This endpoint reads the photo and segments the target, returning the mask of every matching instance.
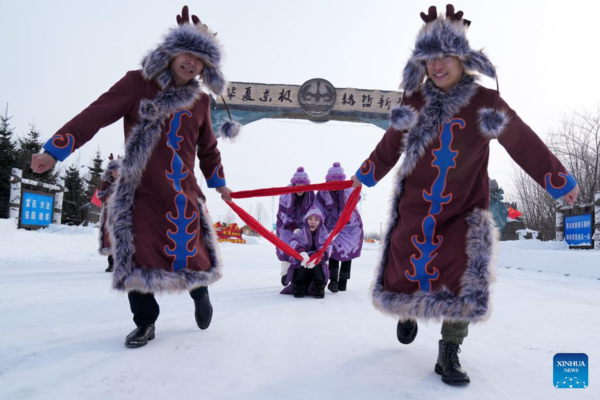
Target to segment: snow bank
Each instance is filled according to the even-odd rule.
[[[88,261],[97,260],[101,258],[97,251],[98,247],[98,230],[94,227],[88,227],[57,225],[51,225],[47,228],[35,231],[19,229],[13,219],[0,219],[0,266],[4,266],[24,262],[46,262],[75,261]]]
[[[568,245],[565,241],[560,242],[552,241],[548,242],[544,242],[537,240],[500,241],[497,267],[501,268],[525,270],[561,274],[568,276],[573,275],[600,279],[600,252],[593,250],[569,249]]]
[[[51,262],[70,261],[81,262],[98,260],[102,258],[97,252],[97,228],[92,226],[86,227],[74,226],[52,225],[48,228],[37,231],[29,231],[17,228],[13,220],[0,219],[0,266],[23,262]],[[498,260],[498,268],[527,270],[600,279],[600,252],[592,250],[579,250],[569,249],[566,242],[543,242],[538,240],[500,241]],[[248,245],[273,246],[263,238],[244,236]],[[376,258],[381,245],[377,243],[363,243],[363,252],[373,252]],[[222,243],[223,249],[245,247],[244,245],[229,243]]]

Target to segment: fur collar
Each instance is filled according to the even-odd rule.
[[[420,111],[418,121],[405,136],[403,145],[405,156],[404,160],[399,171],[400,177],[402,179],[409,175],[415,167],[418,161],[423,155],[426,149],[438,136],[440,127],[444,122],[449,120],[457,114],[459,110],[469,104],[470,100],[476,92],[479,86],[476,82],[476,78],[472,75],[464,74],[458,84],[453,88],[447,92],[440,89],[429,79],[424,84],[421,91],[425,100],[425,105]]]

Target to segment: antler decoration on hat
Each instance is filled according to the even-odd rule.
[[[464,12],[462,11],[455,12],[454,6],[452,4],[448,4],[446,7],[446,18],[451,20],[453,22],[458,22],[462,20],[464,25],[468,27],[470,26],[471,22],[470,20],[462,19]]]
[[[190,23],[188,6],[187,5],[183,7],[181,15],[177,15],[176,19],[179,26]],[[195,15],[192,15],[192,20],[194,25],[201,23],[200,19]]]
[[[187,5],[182,8],[182,11],[181,15],[177,15],[176,19],[179,26],[181,26],[185,24],[190,24],[189,11],[188,7]],[[195,15],[192,15],[192,21],[194,26],[199,27],[203,27],[207,32],[209,29],[207,25],[202,23],[200,19]],[[217,33],[213,33],[213,37],[217,35]]]
[[[431,6],[428,10],[428,14],[421,12],[420,15],[422,19],[425,23],[428,23],[433,21],[437,19],[437,10],[435,6]]]

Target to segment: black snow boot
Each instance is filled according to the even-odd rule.
[[[470,383],[470,379],[465,370],[461,367],[458,355],[460,351],[460,345],[453,343],[447,343],[440,339],[439,346],[438,360],[435,366],[435,372],[440,375],[443,382],[450,385],[462,385]]]
[[[204,330],[208,328],[211,322],[213,314],[213,309],[212,305],[210,301],[209,294],[207,288],[202,288],[192,291],[191,294],[192,294],[195,306],[195,319],[198,327],[202,330]]]
[[[316,283],[315,281],[314,288],[314,298],[321,299],[325,297],[325,284],[322,282]]]
[[[340,278],[339,280],[338,289],[340,291],[346,291],[347,287],[347,279]]]
[[[330,292],[336,293],[339,291],[338,286],[338,280],[336,279],[331,279],[327,287]]]
[[[417,334],[418,330],[418,326],[416,321],[411,319],[403,321],[399,320],[397,327],[397,337],[400,343],[407,345],[413,342]]]
[[[297,298],[303,298],[305,293],[305,287],[304,283],[294,283],[294,297]]]
[[[281,282],[283,286],[287,286],[286,283],[286,281],[287,275],[283,275],[285,276],[281,276]]]
[[[155,328],[154,324],[150,324],[152,325],[139,326],[134,329],[126,338],[125,342],[125,346],[129,348],[136,348],[144,346],[150,341],[155,338]]]
[[[108,266],[105,270],[105,272],[113,272],[114,270],[114,259],[112,255],[109,255],[108,258]]]

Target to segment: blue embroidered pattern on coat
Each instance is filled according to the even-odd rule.
[[[215,167],[211,176],[207,181],[207,186],[210,188],[215,188],[222,187],[226,185],[226,181],[224,176],[222,163],[221,165],[220,163],[219,165]]]
[[[73,135],[69,133],[64,134],[56,134],[49,139],[44,145],[43,148],[57,160],[59,161],[63,161],[73,152],[75,144],[75,140]]]
[[[577,184],[576,180],[567,172],[558,172],[558,176],[564,179],[564,183],[560,186],[554,186],[552,183],[552,173],[547,173],[544,180],[545,182],[545,189],[554,199],[558,199],[569,193]]]
[[[172,266],[174,271],[176,271],[187,268],[188,258],[193,257],[197,254],[197,249],[195,245],[191,250],[188,248],[190,243],[197,235],[197,224],[196,219],[198,216],[196,212],[192,213],[191,217],[185,217],[188,210],[188,201],[187,197],[183,191],[181,182],[189,176],[189,171],[184,171],[184,164],[177,152],[180,148],[180,143],[184,138],[178,134],[182,124],[182,120],[184,116],[190,118],[193,114],[188,110],[182,110],[173,114],[167,134],[167,146],[172,149],[173,154],[170,167],[170,171],[165,171],[166,176],[172,183],[173,187],[177,193],[174,200],[177,212],[175,216],[171,212],[167,213],[166,218],[175,226],[175,230],[167,230],[167,237],[172,241],[172,245],[166,245],[164,248],[165,253],[174,258]],[[191,226],[196,226],[191,231],[189,232]]]
[[[375,170],[375,166],[374,162],[369,159],[364,162],[356,173],[356,176],[359,181],[369,187],[372,187],[376,185],[378,181],[374,178]]]
[[[196,221],[197,215],[195,211],[190,218],[186,218],[185,213],[188,201],[185,194],[180,193],[175,197],[175,202],[177,211],[177,215],[173,216],[171,212],[167,213],[167,219],[176,226],[176,230],[168,230],[167,235],[173,243],[173,247],[165,246],[165,253],[174,258],[173,265],[173,270],[178,271],[187,267],[187,258],[197,255],[197,249],[195,245],[192,250],[188,250],[188,244],[196,237],[197,230],[193,229],[191,233],[188,233],[188,229]]]
[[[422,240],[418,239],[419,235],[413,235],[411,239],[413,245],[418,251],[420,255],[412,254],[410,258],[410,262],[414,269],[413,274],[406,270],[405,277],[412,282],[417,282],[421,291],[431,291],[431,282],[439,279],[440,273],[438,269],[430,265],[437,255],[437,251],[443,242],[443,236],[435,234],[437,222],[435,216],[441,213],[444,205],[449,204],[452,200],[452,193],[444,194],[449,170],[456,167],[456,158],[459,152],[451,148],[454,135],[452,129],[457,124],[462,130],[466,125],[465,120],[455,118],[442,125],[439,142],[440,146],[432,151],[434,157],[432,166],[438,169],[438,175],[432,185],[430,191],[423,190],[423,199],[430,204],[429,212],[422,222]]]

